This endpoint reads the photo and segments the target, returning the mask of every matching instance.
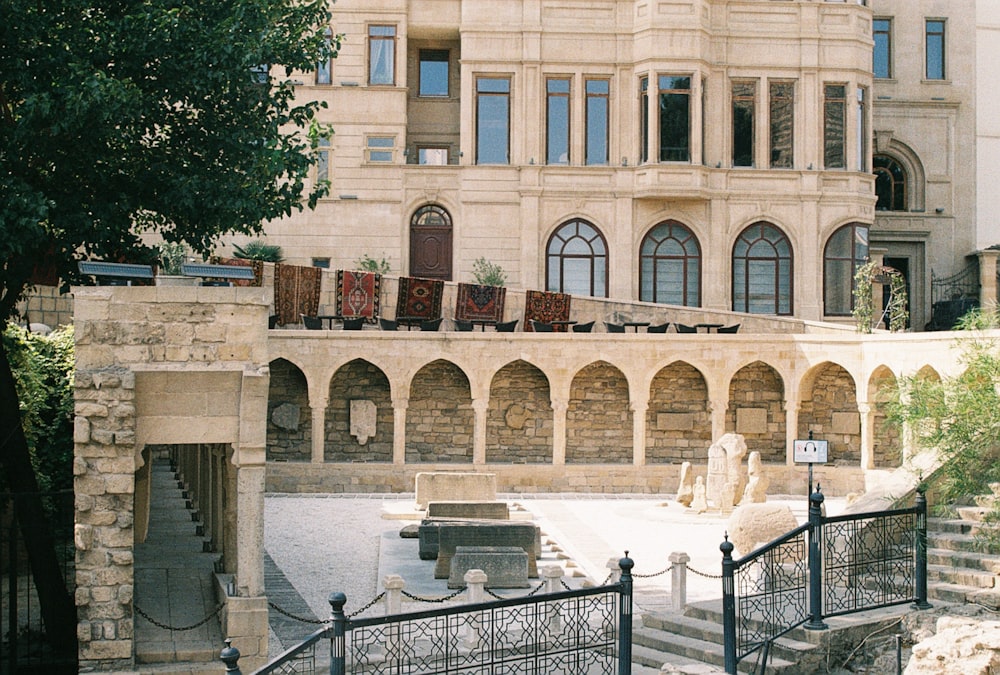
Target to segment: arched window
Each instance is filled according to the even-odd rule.
[[[733,310],[761,314],[791,315],[793,306],[792,287],[792,254],[790,242],[781,230],[768,222],[757,222],[744,230],[737,239],[733,251]]]
[[[607,249],[603,236],[595,227],[586,221],[577,219],[561,225],[551,237],[547,247],[547,290],[556,292],[601,297],[607,297]]]
[[[875,189],[877,198],[876,209],[882,211],[907,211],[907,175],[901,163],[886,155],[874,155],[873,160],[873,172],[876,176]]]
[[[854,274],[858,268],[866,263],[869,250],[869,226],[859,223],[852,223],[836,230],[828,240],[824,252],[824,314],[832,316],[846,316],[851,314],[853,307]]]
[[[690,306],[700,306],[700,248],[697,239],[687,227],[676,221],[666,221],[657,225],[646,234],[640,248],[640,300],[657,303]]]

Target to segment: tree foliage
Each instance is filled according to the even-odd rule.
[[[916,376],[899,379],[897,396],[890,408],[891,419],[908,429],[912,439],[919,448],[937,452],[943,461],[940,486],[944,500],[949,503],[968,503],[978,496],[991,494],[990,484],[1000,482],[1000,399],[1000,342],[981,331],[975,338],[961,342],[963,371],[959,375],[940,379]],[[1000,313],[976,310],[962,319],[960,329],[977,331],[1000,327]],[[1000,523],[1000,502],[994,505],[989,520]],[[993,545],[998,542],[994,534]]]

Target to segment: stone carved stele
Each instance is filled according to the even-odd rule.
[[[274,408],[271,414],[271,420],[279,428],[290,431],[297,431],[299,426],[300,416],[300,406],[290,403],[282,403]]]
[[[375,436],[376,432],[377,407],[373,401],[360,399],[350,400],[350,434],[355,437],[360,445],[365,445],[369,439]]]

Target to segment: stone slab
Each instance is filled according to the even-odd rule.
[[[421,560],[436,560],[439,552],[439,528],[446,524],[487,524],[504,521],[463,519],[427,518],[422,520],[417,529],[416,537],[419,541],[418,554]],[[541,557],[542,550],[541,541],[541,529],[529,522],[535,530],[535,538],[534,555],[536,559]]]
[[[444,501],[496,501],[497,489],[496,474],[472,472],[418,472],[415,476],[415,497],[419,508],[426,509],[429,502]]]
[[[457,546],[451,560],[448,581],[448,588],[460,588],[466,585],[464,577],[469,570],[476,569],[481,570],[487,575],[487,588],[526,588],[530,586],[528,579],[529,554],[517,546]]]
[[[427,516],[431,518],[454,518],[484,520],[510,520],[510,513],[507,503],[500,501],[434,501],[427,504]]]
[[[528,556],[528,576],[536,579],[538,575],[535,552],[538,530],[535,525],[528,523],[495,521],[474,523],[444,523],[438,529],[439,547],[435,569],[435,578],[442,579],[450,577],[451,560],[459,546],[512,546],[521,548]]]

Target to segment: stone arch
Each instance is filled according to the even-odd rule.
[[[267,460],[311,461],[311,442],[312,434],[307,377],[300,368],[287,359],[279,358],[270,363],[270,374],[267,409],[266,454]]]
[[[726,431],[743,435],[748,447],[748,452],[759,451],[763,462],[786,463],[786,418],[784,410],[784,383],[778,372],[771,366],[761,361],[756,361],[743,367],[734,374],[730,382],[725,426]]]
[[[340,367],[330,381],[328,402],[325,415],[324,460],[336,462],[392,462],[394,427],[394,414],[389,380],[381,369],[364,359],[355,359]],[[368,401],[374,404],[374,436],[352,435],[351,414],[352,401]],[[360,408],[367,407],[362,404],[354,404]],[[366,414],[359,410],[357,414]]]
[[[502,367],[492,378],[487,416],[486,439],[486,462],[491,463],[551,463],[553,442],[553,418],[549,380],[545,374],[534,365],[522,360],[517,360]]]
[[[632,426],[629,398],[628,382],[621,370],[604,361],[597,361],[586,366],[577,373],[572,382],[566,417],[566,463],[592,463],[629,464],[632,460]]]
[[[798,421],[798,438],[807,438],[809,433],[813,433],[814,438],[828,441],[828,460],[831,464],[860,466],[861,457],[861,439],[860,420],[855,382],[849,372],[837,363],[826,362],[813,367],[803,379]]]
[[[905,173],[907,185],[904,211],[921,212],[925,211],[926,191],[926,175],[923,164],[918,154],[908,145],[892,137],[891,133],[876,131],[876,147],[873,154],[873,158],[884,157],[896,162]]]
[[[694,462],[705,459],[708,447],[712,444],[711,423],[707,384],[701,372],[687,362],[677,361],[661,369],[654,377],[651,383],[646,426],[646,461],[650,464],[671,463],[687,461]]]
[[[936,369],[929,365],[925,365],[916,372],[915,377],[921,379],[938,382],[941,382],[941,375]]]
[[[474,412],[472,406],[470,381],[464,371],[450,361],[438,359],[422,367],[411,380],[406,427],[406,447],[405,462],[410,463],[433,462],[472,463],[474,426]]]
[[[869,381],[867,398],[871,409],[873,465],[877,469],[885,469],[898,468],[902,462],[902,439],[898,425],[892,423],[887,417],[887,405],[894,397],[897,386],[897,378],[887,366],[880,366],[873,372]]]

